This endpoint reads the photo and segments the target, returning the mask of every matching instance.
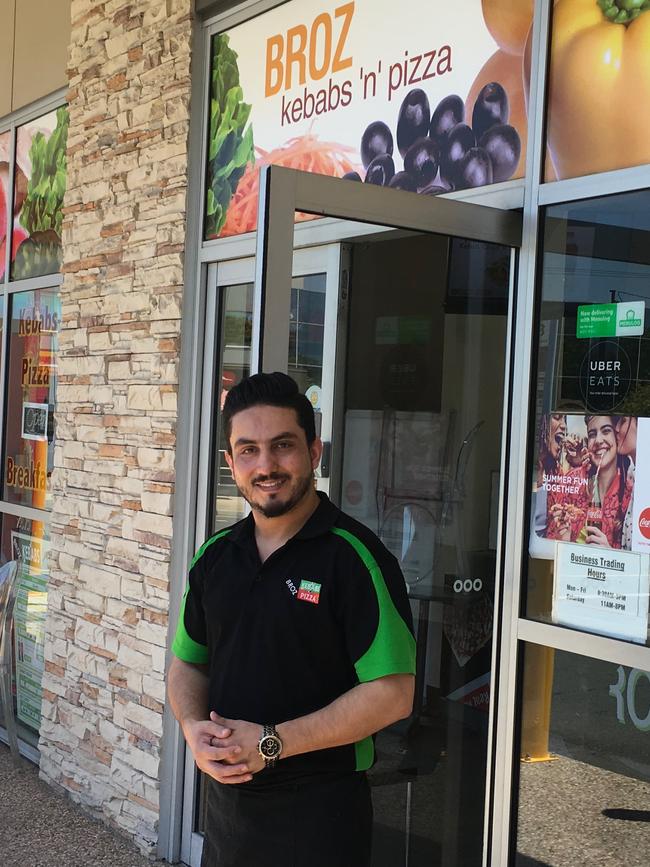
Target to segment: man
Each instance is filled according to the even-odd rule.
[[[315,434],[313,406],[287,375],[276,373],[254,375],[229,391],[223,411],[228,464],[238,489],[253,509],[247,518],[207,540],[194,558],[174,644],[168,682],[170,702],[198,767],[210,778],[203,867],[369,867],[372,811],[365,771],[374,762],[373,733],[411,712],[414,686],[415,645],[405,584],[396,560],[370,531],[338,510],[325,495],[316,492],[313,477],[323,446]]]

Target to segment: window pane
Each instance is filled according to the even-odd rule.
[[[292,317],[290,329],[288,364],[288,373],[297,381],[301,392],[305,393],[310,389],[309,397],[319,403],[318,391],[322,385],[323,352],[326,276],[324,272],[300,277],[294,277],[292,281],[292,295],[296,293],[296,325]]]
[[[534,432],[531,518],[526,613],[530,617],[645,644],[648,639],[648,588],[650,568],[650,338],[645,312],[650,300],[650,191],[550,207],[545,213]]]
[[[650,841],[650,673],[529,644],[525,650],[522,718],[517,847],[517,867],[564,867],[569,864],[646,866]]]
[[[56,357],[61,316],[59,295],[53,290],[14,293],[10,300],[10,329],[8,379],[5,431],[4,498],[10,502],[38,508],[49,508],[51,499],[50,484],[54,445],[53,432],[53,414],[56,379]]]
[[[11,262],[11,279],[16,280],[57,273],[62,262],[61,245],[62,208],[66,184],[66,150],[68,123],[68,109],[62,107],[17,129],[16,160],[16,171],[14,189],[14,211],[15,215]]]
[[[44,667],[44,638],[48,583],[47,563],[48,531],[44,522],[31,521],[4,514],[2,518],[2,532],[0,544],[0,560],[2,564],[14,559],[18,563],[17,590],[12,632],[12,657],[11,690],[13,701],[13,712],[18,725],[18,735],[33,746],[37,743],[41,717],[42,688],[41,684]],[[0,724],[4,724],[6,709],[0,706]]]

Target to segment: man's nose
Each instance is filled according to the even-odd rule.
[[[273,448],[261,448],[258,457],[258,472],[266,475],[277,469],[277,460]]]

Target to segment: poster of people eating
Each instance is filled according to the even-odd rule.
[[[643,465],[650,463],[650,420],[627,415],[581,415],[553,413],[541,416],[538,432],[533,527],[537,538],[607,548],[648,553],[650,549],[650,533],[644,533],[644,514],[650,505],[650,491],[646,485],[639,486],[650,468]]]

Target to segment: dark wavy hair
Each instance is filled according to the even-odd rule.
[[[232,419],[237,413],[255,406],[264,405],[291,409],[295,411],[299,426],[304,430],[308,446],[312,445],[316,437],[314,410],[308,398],[300,392],[296,381],[286,374],[279,372],[256,374],[244,379],[230,390],[227,394],[222,412],[222,422],[228,450],[231,454],[231,443]]]

